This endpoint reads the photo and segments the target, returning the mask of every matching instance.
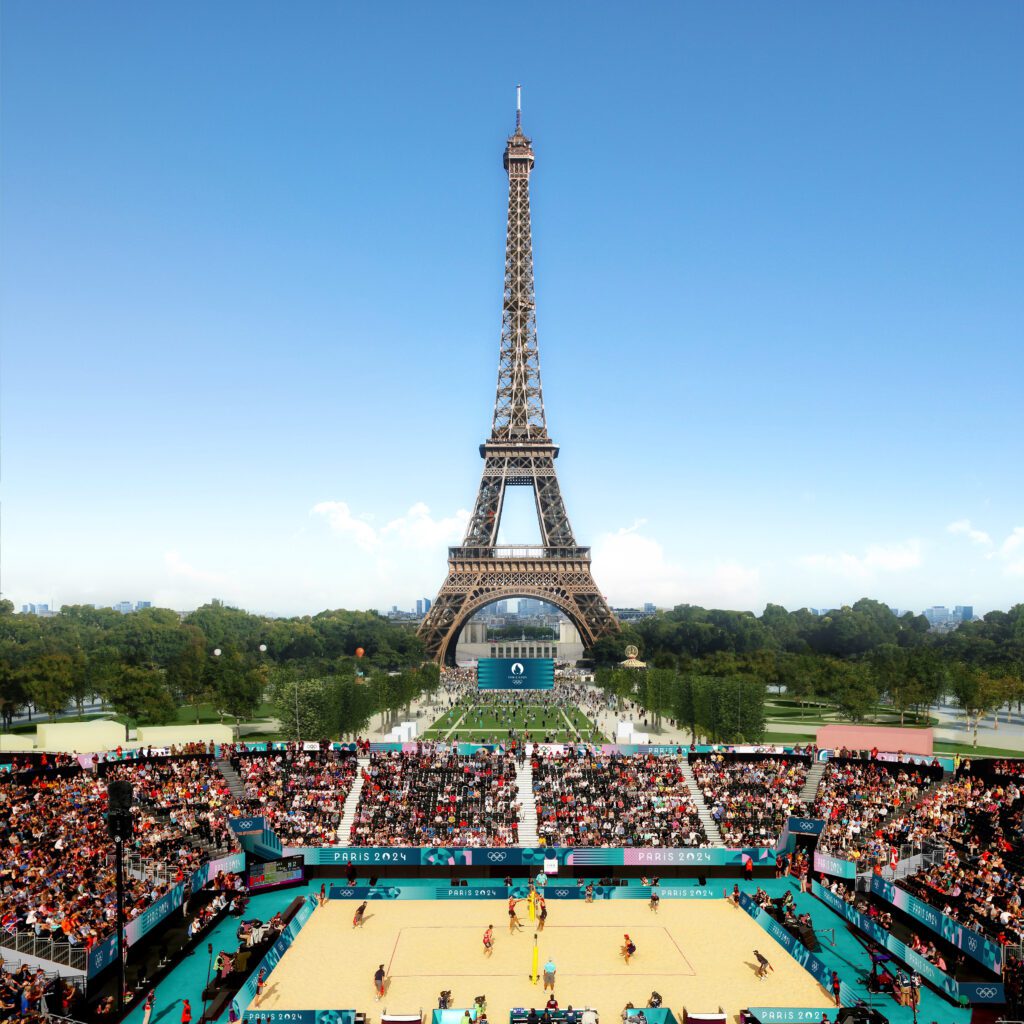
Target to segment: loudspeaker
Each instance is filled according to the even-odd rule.
[[[130,783],[123,781],[113,781],[108,784],[108,809],[107,822],[108,832],[112,838],[128,841],[133,835],[133,821],[130,809],[134,798],[133,789]]]
[[[111,812],[124,811],[130,810],[134,797],[132,785],[126,781],[113,781],[108,784],[108,807]]]

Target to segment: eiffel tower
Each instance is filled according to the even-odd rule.
[[[554,462],[560,451],[548,435],[542,394],[536,322],[529,196],[529,179],[535,160],[531,141],[522,132],[520,96],[517,88],[516,131],[508,138],[503,159],[509,182],[503,311],[496,398],[490,438],[480,446],[484,469],[475,505],[462,545],[449,548],[448,575],[419,629],[429,657],[454,666],[457,640],[465,623],[484,606],[509,598],[536,598],[558,607],[573,623],[587,648],[602,637],[619,631],[619,624],[596,585],[591,572],[590,549],[577,545],[560,492]],[[497,541],[506,488],[512,486],[533,487],[542,543],[537,546],[498,546]]]

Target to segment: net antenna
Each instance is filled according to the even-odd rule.
[[[835,948],[835,928],[829,929],[815,929],[815,934],[827,938],[831,946]]]

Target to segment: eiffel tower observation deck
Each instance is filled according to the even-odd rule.
[[[560,451],[548,434],[542,390],[536,319],[529,186],[535,158],[532,142],[522,131],[521,108],[517,89],[516,129],[507,141],[502,160],[509,182],[502,324],[495,405],[490,436],[479,448],[485,465],[474,508],[461,546],[449,548],[449,573],[419,631],[431,658],[453,664],[457,639],[465,623],[484,606],[507,598],[537,598],[560,608],[577,627],[585,647],[619,630],[619,623],[595,584],[590,567],[590,549],[577,544],[561,495],[554,463]],[[498,545],[497,540],[506,490],[513,485],[533,488],[541,536],[540,545]]]

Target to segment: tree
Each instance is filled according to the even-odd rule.
[[[177,707],[168,689],[163,671],[154,667],[125,666],[108,682],[106,696],[118,713],[143,724],[162,724],[172,721],[176,717]]]
[[[169,685],[175,690],[183,702],[194,705],[196,724],[200,722],[200,705],[204,698],[208,696],[208,676],[206,670],[206,640],[199,628],[192,625],[186,625],[181,629],[183,642],[180,648],[172,657],[168,666],[167,676]]]
[[[838,661],[833,659],[828,666],[830,698],[847,719],[853,722],[863,721],[878,702],[879,694],[869,668],[865,664],[857,662]]]
[[[268,673],[265,666],[251,666],[237,650],[226,648],[214,659],[213,680],[213,697],[219,713],[231,715],[235,720],[236,737],[241,720],[252,717],[262,700],[268,681]]]
[[[958,665],[953,673],[952,686],[952,693],[958,705],[964,713],[968,728],[972,730],[972,745],[977,748],[979,726],[982,719],[990,713],[1001,707],[1011,689],[1011,685],[1006,677],[996,677],[984,670],[964,665]]]
[[[25,685],[25,679],[18,662],[18,645],[11,639],[0,640],[0,715],[5,729],[10,729],[15,713],[28,702],[29,698]]]
[[[71,697],[73,682],[73,663],[70,655],[59,653],[47,653],[38,656],[29,662],[24,671],[29,694],[36,706],[49,715],[55,717],[63,712]]]
[[[308,739],[329,736],[331,732],[328,721],[331,711],[328,699],[328,682],[321,678],[302,678],[294,672],[276,674],[271,687],[271,702],[285,732],[293,739]]]

